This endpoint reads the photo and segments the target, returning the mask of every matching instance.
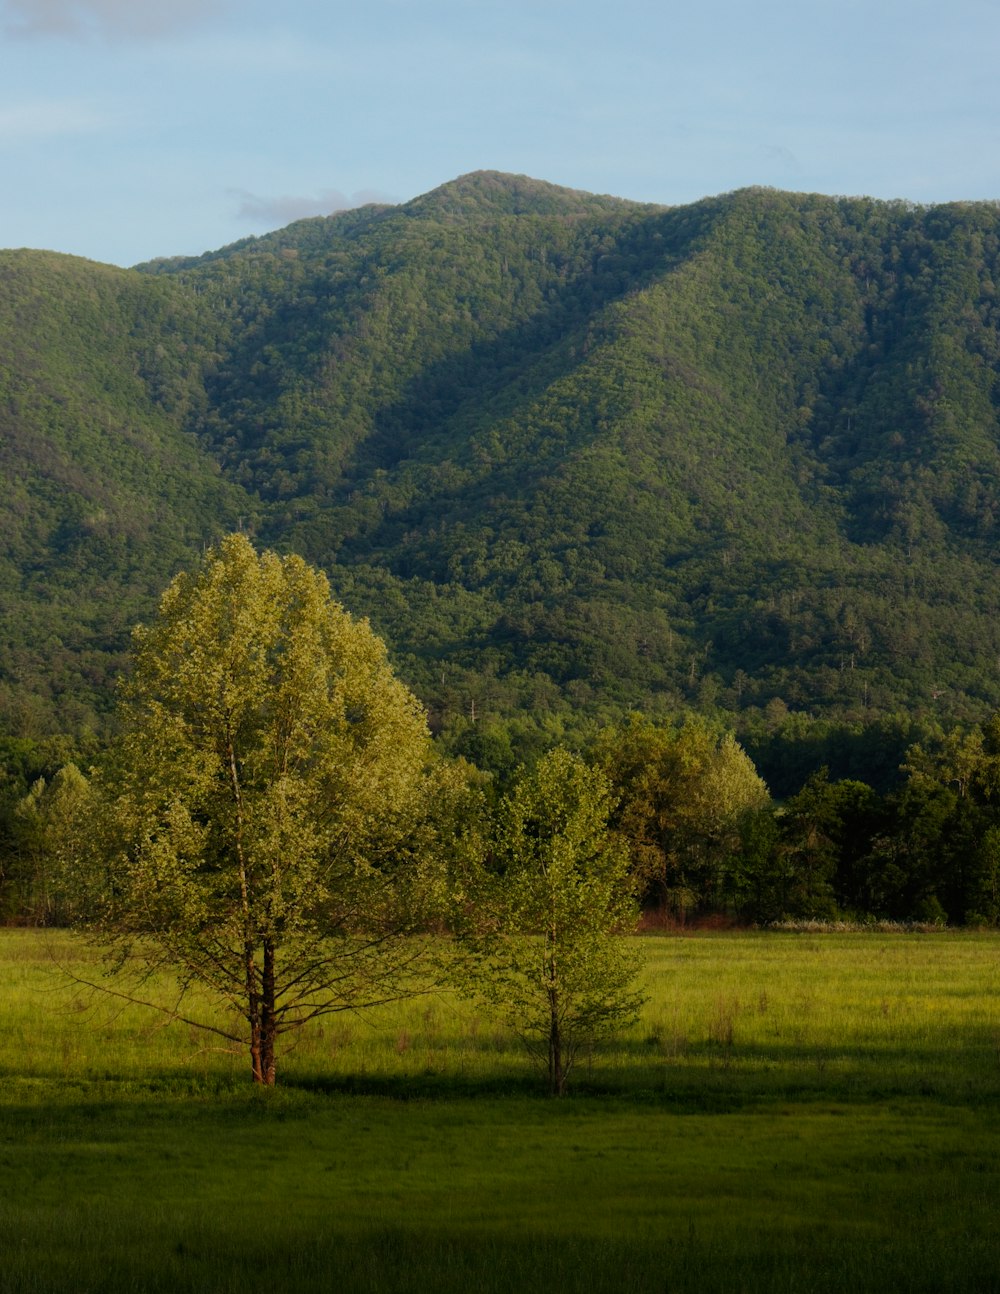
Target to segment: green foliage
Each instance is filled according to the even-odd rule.
[[[20,915],[39,925],[66,925],[73,915],[72,900],[77,875],[83,866],[93,825],[92,818],[94,803],[90,785],[74,763],[60,768],[49,783],[40,777],[25,797],[18,803],[15,811],[19,849],[18,888],[18,908]]]
[[[381,640],[330,600],[327,580],[299,558],[256,553],[246,538],[235,534],[210,551],[194,573],[178,575],[162,598],[157,620],[135,631],[135,670],[125,693],[121,735],[103,780],[104,818],[96,847],[97,891],[89,896],[91,928],[114,948],[121,964],[169,965],[185,985],[205,985],[234,1009],[233,1022],[205,1026],[249,1046],[255,1082],[274,1083],[276,1039],[317,1016],[391,998],[419,985],[421,943],[402,939],[432,916],[438,896],[433,832],[420,833],[431,798],[447,799],[449,783],[429,770],[431,755],[422,710],[388,668]]]
[[[810,779],[800,791],[785,804],[780,821],[780,851],[787,856],[788,883],[784,894],[781,915],[820,919],[836,916],[835,879],[840,856],[838,848],[851,838],[845,819],[846,814],[869,789],[858,784],[842,783],[830,787],[824,770]]]
[[[1000,806],[1000,722],[996,714],[984,724],[967,732],[955,729],[932,744],[914,746],[907,754],[906,770],[910,777],[898,800],[897,820],[891,843],[896,871],[905,877],[904,902],[935,919],[968,924],[995,923],[1000,919],[1000,858],[997,851]]]
[[[32,789],[50,784],[59,777],[60,769],[74,761],[74,757],[82,759],[84,751],[76,750],[65,740],[51,738],[41,741],[0,736],[0,913],[6,919],[23,920],[44,915],[34,907],[35,887],[34,873],[41,859],[36,849],[38,841],[34,822],[22,812],[22,805]]]
[[[297,224],[199,258],[159,262],[128,272],[35,252],[0,256],[0,375],[6,480],[0,591],[9,610],[0,662],[0,715],[18,736],[106,731],[112,680],[127,662],[127,625],[149,613],[166,576],[239,521],[279,551],[295,551],[327,571],[335,592],[391,642],[395,662],[426,704],[434,732],[457,742],[470,721],[507,724],[516,759],[530,759],[559,740],[577,745],[633,708],[667,719],[684,707],[728,719],[777,794],[792,794],[818,766],[889,791],[902,750],[935,728],[979,722],[999,704],[1000,602],[995,535],[1000,506],[999,214],[989,203],[928,208],[751,189],[667,211],[488,172],[466,177],[399,208],[372,207]]]
[[[727,879],[728,898],[739,917],[748,923],[763,924],[781,921],[789,915],[788,894],[795,880],[787,853],[782,848],[778,822],[772,805],[746,814],[741,821],[739,850],[732,858]]]
[[[473,954],[473,988],[503,1017],[547,1067],[550,1093],[561,1097],[580,1047],[633,1021],[643,997],[634,987],[640,961],[620,936],[634,928],[637,914],[628,878],[628,855],[622,842],[608,832],[608,818],[614,801],[604,776],[561,747],[544,756],[533,773],[523,778],[500,804],[492,862],[497,872],[481,872],[471,880],[472,928],[466,941]]]
[[[840,913],[855,917],[975,925],[995,924],[1000,918],[1000,730],[996,716],[980,726],[930,737],[910,747],[902,768],[907,780],[885,796],[857,779],[830,780],[825,769],[808,778],[800,790],[785,800],[771,824],[755,824],[741,862],[736,906],[743,916],[759,921],[795,917],[825,919]]]
[[[595,745],[595,757],[620,799],[613,821],[629,844],[632,872],[648,905],[666,910],[682,924],[688,912],[719,909],[725,902],[732,872],[743,849],[742,827],[746,817],[765,809],[769,801],[767,790],[750,760],[730,734],[720,735],[694,719],[677,728],[658,725],[634,713],[618,728],[601,733]]]

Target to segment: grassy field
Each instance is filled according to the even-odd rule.
[[[1000,1291],[1000,939],[988,934],[868,935],[727,934],[646,939],[650,1000],[640,1025],[613,1047],[582,1058],[566,1100],[553,1102],[515,1042],[471,1006],[449,997],[428,998],[366,1017],[333,1017],[280,1059],[279,1090],[253,1091],[246,1057],[226,1054],[186,1027],[163,1028],[137,1009],[117,1010],[66,984],[51,962],[85,956],[64,936],[1,930],[0,1289],[7,1291],[477,1291]]]

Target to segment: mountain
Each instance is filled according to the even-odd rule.
[[[852,723],[896,713],[943,723],[981,718],[1000,703],[1000,584],[996,575],[1000,495],[1000,211],[991,203],[927,207],[750,189],[671,209],[580,193],[525,178],[480,171],[399,207],[373,206],[309,221],[199,257],[159,260],[127,272],[42,252],[0,253],[0,451],[4,469],[0,720],[10,732],[101,730],[131,622],[150,613],[158,589],[210,538],[241,524],[264,545],[296,550],[328,571],[337,594],[388,638],[396,663],[445,731],[487,714],[558,734],[634,707],[665,714],[687,705],[773,726],[792,710]]]

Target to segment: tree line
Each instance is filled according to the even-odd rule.
[[[122,689],[117,735],[85,775],[71,760],[29,781],[41,752],[22,740],[4,745],[3,894],[7,919],[79,926],[94,935],[117,967],[138,973],[130,993],[142,997],[149,972],[169,971],[184,990],[198,984],[230,1009],[225,1021],[188,1017],[184,995],[169,1013],[248,1047],[255,1082],[274,1083],[280,1038],[324,1014],[376,1004],[447,983],[494,1005],[545,1063],[551,1091],[562,1093],[578,1046],[636,1015],[638,954],[620,938],[645,917],[679,926],[718,916],[749,923],[838,918],[984,925],[1000,920],[1000,719],[909,748],[899,788],[883,794],[859,779],[833,779],[822,769],[780,804],[774,801],[753,762],[732,735],[692,715],[671,725],[636,714],[599,731],[582,752],[557,745],[517,768],[503,729],[469,726],[464,751],[445,752],[430,736],[423,708],[391,670],[382,640],[332,599],[326,578],[299,558],[257,553],[244,535],[232,535],[169,585],[154,622],[133,632],[133,669]]]

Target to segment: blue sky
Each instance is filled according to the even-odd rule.
[[[0,247],[38,246],[126,265],[159,255],[194,254],[315,214],[370,200],[405,201],[469,170],[497,169],[634,199],[674,205],[751,184],[834,194],[866,194],[928,202],[1000,197],[1000,4],[995,0],[771,0],[658,0],[350,0],[0,0]]]

